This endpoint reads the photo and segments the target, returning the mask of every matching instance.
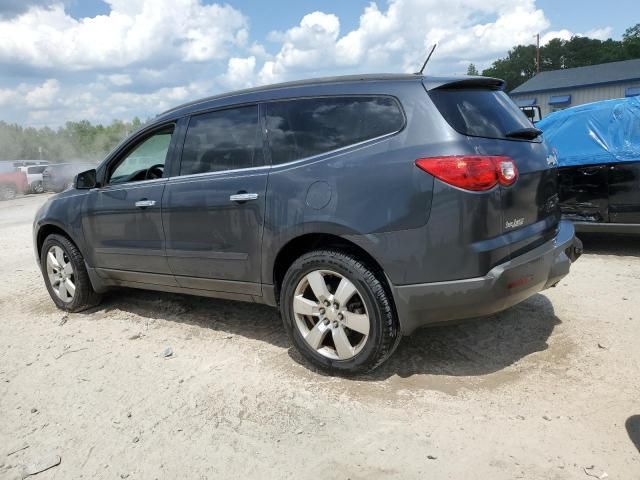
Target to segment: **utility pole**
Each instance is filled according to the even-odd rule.
[[[540,73],[540,35],[539,32],[536,36],[536,73]]]

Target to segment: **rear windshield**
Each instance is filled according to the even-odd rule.
[[[482,89],[436,89],[429,92],[430,97],[447,122],[457,131],[462,134],[471,136],[504,139],[507,133],[524,128],[531,128],[532,124],[509,97],[502,91]]]

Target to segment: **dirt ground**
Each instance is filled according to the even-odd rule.
[[[423,330],[404,340],[390,361],[372,375],[356,379],[331,378],[314,371],[289,347],[276,311],[264,306],[132,290],[113,291],[96,311],[66,316],[52,304],[35,263],[31,237],[31,220],[46,194],[0,202],[0,478],[20,478],[24,467],[60,456],[61,464],[35,476],[39,479],[105,478],[153,479],[275,478],[372,479],[376,478],[437,479],[589,479],[607,474],[610,479],[640,479],[640,240],[631,238],[584,237],[586,251],[560,285],[500,314],[464,324]],[[167,359],[162,354],[168,346],[175,353]]]

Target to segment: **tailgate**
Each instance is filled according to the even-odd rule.
[[[500,186],[502,242],[508,244],[512,257],[531,249],[554,237],[560,217],[558,194],[558,179],[556,158],[525,116],[501,89],[489,83],[485,85],[477,84],[454,83],[429,90],[429,96],[450,126],[465,137],[465,146],[469,154],[509,156],[518,168],[518,180],[511,186]]]

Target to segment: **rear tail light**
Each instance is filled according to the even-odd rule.
[[[444,182],[456,187],[472,191],[488,191],[498,184],[505,186],[512,185],[517,179],[518,173],[517,168],[513,160],[506,156],[461,155],[459,156],[450,156],[423,158],[419,159],[415,162],[418,167]]]

